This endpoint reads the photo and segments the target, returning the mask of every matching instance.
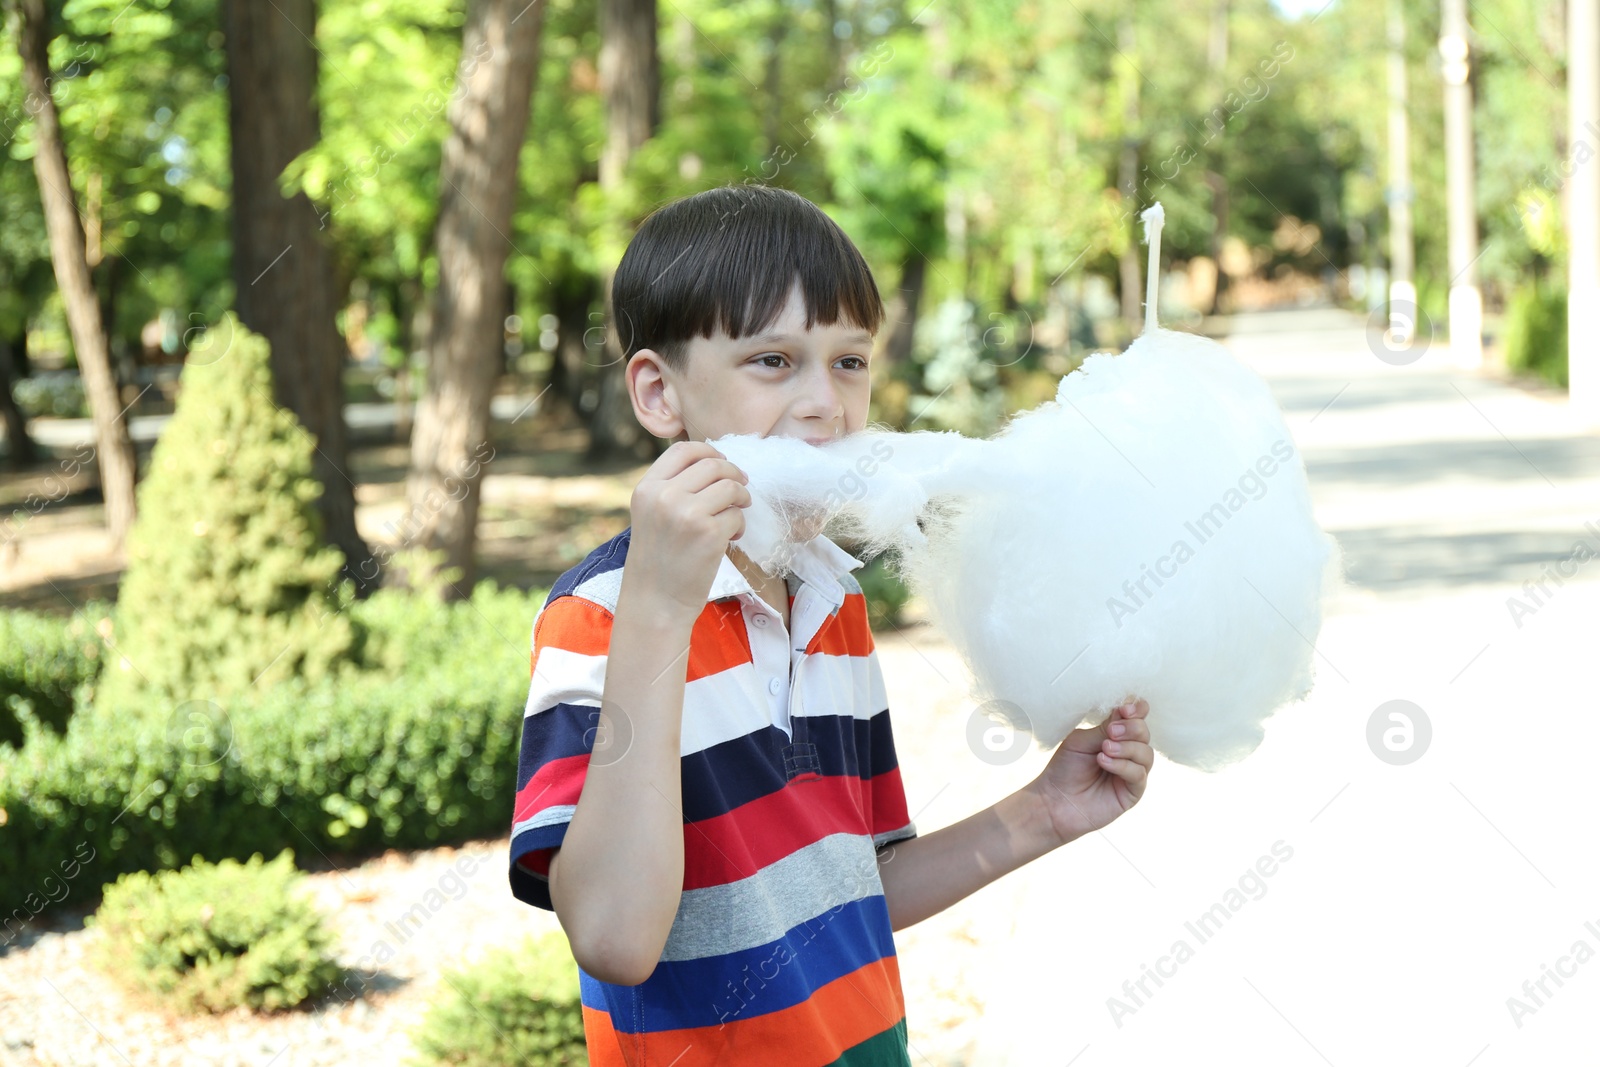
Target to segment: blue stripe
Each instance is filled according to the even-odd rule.
[[[531,829],[513,838],[510,850],[510,867],[509,880],[512,893],[515,899],[546,910],[554,911],[547,880],[536,875],[519,866],[517,861],[528,852],[543,848],[553,848],[560,845],[569,824],[562,822],[555,824]]]
[[[684,817],[689,823],[714,818],[785,787],[784,752],[791,739],[775,726],[768,726],[681,758],[681,773]],[[795,719],[795,742],[806,741],[816,746],[820,775],[870,778],[897,768],[888,708],[865,720],[849,716],[812,716]]]
[[[595,740],[600,708],[563,702],[523,719],[516,787],[519,792],[543,765],[562,758],[590,753]]]
[[[552,586],[546,599],[545,605],[562,596],[570,594],[584,581],[594,576],[622,567],[631,541],[631,526],[596,548],[581,562],[563,573]]]
[[[621,986],[599,981],[580,969],[580,994],[583,1005],[608,1013],[618,1033],[652,1032],[719,1025],[782,1010],[803,1002],[818,988],[875,961],[895,954],[886,899],[879,894],[840,906],[794,927],[774,942],[741,952],[695,960],[658,962],[652,975],[640,986]]]

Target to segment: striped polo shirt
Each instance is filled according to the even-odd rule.
[[[915,836],[899,775],[885,690],[860,586],[850,573],[861,561],[821,535],[801,546],[786,576],[790,629],[725,554],[692,632],[687,661],[680,748],[685,861],[681,902],[656,969],[640,986],[613,985],[579,971],[587,1045],[594,1067],[909,1065],[904,1002],[891,926],[877,865],[877,847]],[[601,704],[612,623],[632,528],[594,550],[556,582],[533,624],[531,687],[525,711],[510,848],[510,884],[517,899],[550,910],[548,870],[579,798]]]

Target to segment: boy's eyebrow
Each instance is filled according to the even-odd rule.
[[[773,331],[769,331],[746,338],[744,343],[751,344],[763,344],[775,342],[790,341],[796,339],[795,335]],[[870,342],[873,336],[867,331],[862,329],[847,334],[844,340]]]

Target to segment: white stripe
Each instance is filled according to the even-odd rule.
[[[770,696],[751,663],[744,663],[688,682],[685,687],[680,743],[680,756],[687,756],[772,725]]]
[[[600,708],[608,656],[584,654],[548,645],[539,650],[525,708],[525,718],[546,710],[561,702]]]
[[[887,707],[887,696],[881,672],[874,654],[866,656],[819,654],[808,655],[801,666],[794,710],[794,715],[839,715],[844,708],[849,708],[856,719],[868,719]]]
[[[680,741],[680,756],[691,755],[773,725],[773,698],[752,663],[744,663],[686,683]],[[880,669],[873,657],[809,654],[798,664],[789,706],[792,717],[841,715],[847,709],[856,719],[865,720],[887,707],[887,697]]]

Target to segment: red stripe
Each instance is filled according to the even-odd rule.
[[[542,765],[516,795],[513,822],[520,822],[549,807],[576,803],[581,791],[590,756],[587,752],[556,759]]]
[[[862,782],[871,833],[875,835],[904,827],[910,822],[899,766]]]
[[[863,804],[868,783],[855,776],[839,775],[792,782],[777,791],[737,807],[720,816],[688,824],[685,835],[685,890],[730,883],[750,876],[774,862],[834,833],[870,834]]]

